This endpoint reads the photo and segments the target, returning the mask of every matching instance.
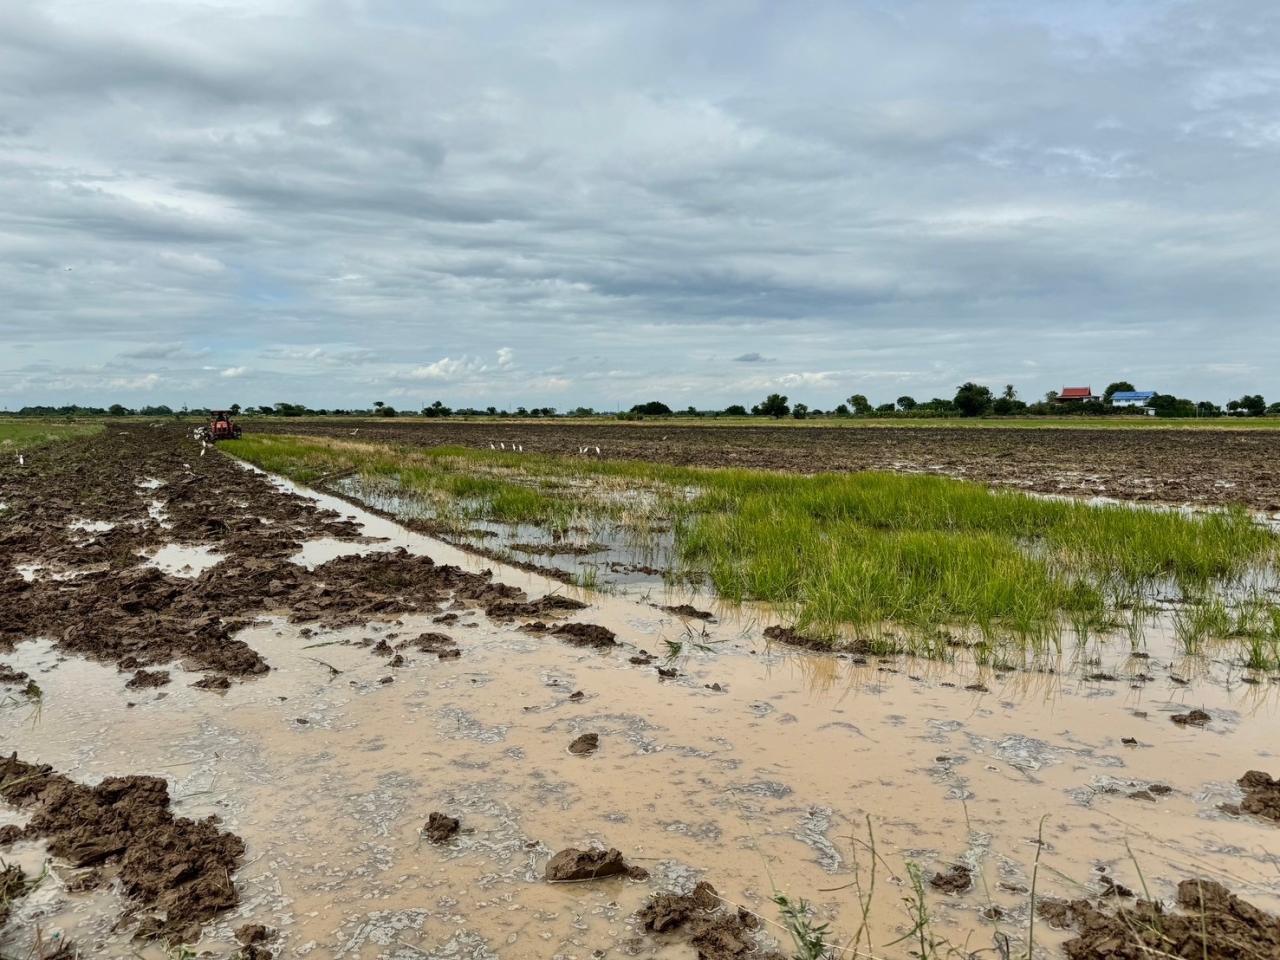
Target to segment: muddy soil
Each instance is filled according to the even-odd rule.
[[[241,863],[246,848],[239,838],[219,828],[215,819],[193,820],[172,815],[166,781],[147,776],[108,777],[91,789],[54,772],[50,766],[23,763],[15,755],[0,761],[0,798],[31,813],[22,837],[47,840],[50,853],[85,873],[78,876],[82,890],[117,879],[126,895],[137,903],[139,936],[184,941],[198,939],[200,924],[236,904],[239,898],[230,877]]]
[[[310,569],[290,561],[305,542],[321,538],[359,540],[359,529],[333,512],[275,488],[268,480],[219,455],[202,457],[171,430],[114,427],[84,443],[54,445],[29,458],[26,465],[0,464],[0,502],[7,504],[0,533],[0,652],[24,636],[47,635],[67,652],[115,663],[124,671],[180,659],[235,678],[265,673],[269,663],[232,636],[249,615],[285,609],[292,620],[332,626],[410,612],[440,612],[451,600],[491,608],[498,614],[558,613],[582,607],[568,598],[554,597],[531,603],[520,590],[493,582],[491,578],[400,551],[340,557]],[[178,576],[149,565],[144,549],[160,544],[211,545],[223,559],[194,576]],[[128,683],[137,688],[168,682],[162,671],[138,671]],[[23,566],[37,568],[29,580],[18,571]],[[143,477],[160,482],[140,486]]]
[[[52,854],[51,880],[14,903],[0,952],[27,956],[34,935],[54,929],[85,945],[82,955],[165,957],[160,944],[130,945],[133,932],[189,937],[198,926],[200,954],[386,960],[409,957],[491,960],[496,956],[766,957],[782,939],[772,889],[811,899],[813,916],[848,938],[862,921],[850,883],[866,874],[869,824],[881,869],[870,926],[877,949],[904,934],[908,863],[929,877],[965,868],[973,883],[951,894],[927,889],[937,935],[981,949],[997,933],[1024,954],[1031,860],[1041,853],[1040,895],[1078,898],[1080,884],[1173,899],[1172,879],[1200,875],[1273,913],[1280,905],[1272,822],[1223,812],[1268,784],[1240,772],[1271,763],[1280,683],[1216,657],[1181,658],[1169,629],[1132,658],[1125,638],[996,671],[980,664],[817,654],[767,642],[761,610],[731,608],[676,589],[643,600],[581,592],[453,550],[332,498],[303,496],[166,431],[111,428],[109,436],[28,460],[26,474],[0,463],[0,575],[13,571],[0,594],[0,737],[45,787],[33,798],[11,777],[0,807],[0,842],[30,878]],[[706,645],[660,663],[643,652],[686,635],[685,608],[708,612]],[[175,543],[212,548],[220,560],[186,574],[154,565],[155,550]],[[428,810],[466,825],[442,844],[423,835]],[[267,946],[233,942],[246,922],[277,930]],[[1054,956],[1071,934],[1036,927],[1036,946]],[[606,748],[585,758],[565,749],[587,730]],[[1213,716],[1202,729],[1168,722],[1195,707]],[[716,909],[695,891],[705,876],[722,885]],[[163,686],[127,685],[137,674],[170,676]],[[217,508],[220,524],[191,525],[194,515]],[[655,895],[669,897],[662,911],[642,912]],[[103,861],[75,867],[81,847]]]
[[[484,449],[497,440],[520,442],[526,451],[575,457],[584,444],[599,444],[605,458],[701,466],[753,467],[804,473],[877,469],[940,474],[1045,493],[1208,506],[1238,504],[1269,513],[1280,513],[1280,443],[1273,431],[1135,428],[1077,429],[1034,428],[1026,429],[757,427],[682,426],[676,423],[616,424],[529,423],[361,423],[360,440],[400,442],[428,446],[454,444]],[[305,435],[349,436],[351,427],[322,421],[273,421],[254,425],[255,430]]]
[[[1161,903],[1143,900],[1111,910],[1088,900],[1065,901],[1049,900],[1040,905],[1039,914],[1054,925],[1073,929],[1079,935],[1063,944],[1068,960],[1149,960],[1152,956],[1179,958],[1183,960],[1257,960],[1280,957],[1280,920],[1236,896],[1216,882],[1205,880],[1184,880],[1177,888],[1177,912],[1167,912]]]

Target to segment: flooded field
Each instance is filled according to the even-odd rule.
[[[1280,912],[1280,786],[1246,772],[1280,773],[1275,743],[1280,681],[1209,645],[1188,657],[1172,609],[1153,615],[1136,645],[1126,633],[1104,634],[999,670],[959,646],[947,660],[801,650],[765,638],[784,618],[757,604],[729,604],[654,582],[599,593],[466,552],[345,501],[294,486],[145,427],[77,450],[48,448],[23,468],[1,467],[0,723],[3,751],[90,787],[113,777],[159,777],[172,813],[244,844],[224,871],[128,831],[104,845],[89,823],[74,844],[44,826],[58,794],[43,774],[0,768],[0,854],[32,880],[0,931],[0,956],[209,956],[350,958],[903,956],[1276,956],[1280,927],[1263,913]],[[617,849],[630,871],[599,855],[581,879],[547,882],[548,865],[560,850]],[[159,881],[135,882],[137,856],[175,864]],[[793,937],[826,923],[824,953],[804,952]],[[93,839],[108,854],[72,867]],[[1154,922],[1138,900],[1168,905]],[[1217,883],[1244,901],[1220,901]]]

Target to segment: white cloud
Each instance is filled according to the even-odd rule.
[[[233,366],[221,370],[220,377],[229,379],[242,377],[248,372],[248,368],[243,366]]]

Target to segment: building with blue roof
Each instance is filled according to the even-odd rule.
[[[1146,407],[1155,396],[1155,391],[1117,391],[1112,395],[1111,404],[1115,407]]]

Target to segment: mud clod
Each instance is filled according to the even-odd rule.
[[[115,870],[124,893],[147,910],[164,916],[146,917],[138,929],[141,935],[186,940],[198,932],[198,925],[238,903],[238,894],[230,878],[244,857],[245,846],[237,836],[217,829],[215,817],[199,821],[172,816],[166,781],[150,776],[108,777],[92,789],[53,772],[51,767],[24,763],[14,755],[0,762],[0,798],[33,812],[24,836],[48,839],[50,853],[76,867],[109,866]]]
[[[947,893],[963,893],[972,887],[972,872],[967,866],[957,863],[944,872],[937,872],[929,881],[931,887]]]
[[[643,929],[651,934],[675,936],[686,942],[695,952],[699,960],[782,960],[782,954],[761,949],[754,934],[758,926],[757,918],[745,911],[723,908],[715,887],[703,880],[688,894],[659,893],[652,897],[636,916]]]
[[[1074,929],[1078,936],[1062,945],[1068,960],[1147,960],[1156,955],[1184,960],[1201,960],[1206,957],[1240,960],[1280,956],[1280,920],[1244,901],[1216,882],[1205,880],[1184,880],[1178,885],[1177,904],[1184,913],[1167,913],[1161,904],[1139,899],[1130,906],[1117,906],[1114,912],[1108,912],[1087,901],[1041,900],[1036,911],[1053,926]]]
[[[1239,809],[1243,812],[1274,821],[1280,822],[1280,781],[1264,772],[1254,770],[1248,772],[1239,779],[1238,784],[1244,791],[1245,795]]]
[[[423,828],[423,833],[430,842],[437,844],[445,843],[460,831],[460,819],[438,812],[432,812]]]
[[[230,689],[231,683],[230,679],[223,675],[215,674],[211,674],[190,685],[195,688],[216,691],[225,691]]]
[[[1199,709],[1194,709],[1186,713],[1172,715],[1170,719],[1173,723],[1184,726],[1191,726],[1204,727],[1212,718],[1208,713]]]
[[[550,629],[551,634],[574,645],[603,649],[617,645],[616,634],[607,628],[596,624],[570,623],[565,623]]]
[[[707,611],[700,610],[689,604],[680,604],[678,605],[662,606],[659,608],[666,612],[685,618],[702,620],[708,622],[713,622],[715,618],[713,614]]]
[[[129,689],[152,688],[166,685],[171,682],[171,674],[167,671],[156,671],[138,670],[125,685]]]
[[[267,942],[275,936],[275,931],[262,924],[254,923],[243,925],[235,930],[234,934],[236,941],[243,945],[261,944]]]
[[[595,733],[586,733],[581,735],[571,742],[569,746],[569,752],[578,755],[584,755],[593,753],[599,748],[599,735]]]
[[[647,879],[649,873],[643,868],[626,863],[620,851],[615,848],[583,850],[567,848],[552,856],[546,867],[545,878],[548,882],[559,882],[598,879],[624,875],[637,880]]]

